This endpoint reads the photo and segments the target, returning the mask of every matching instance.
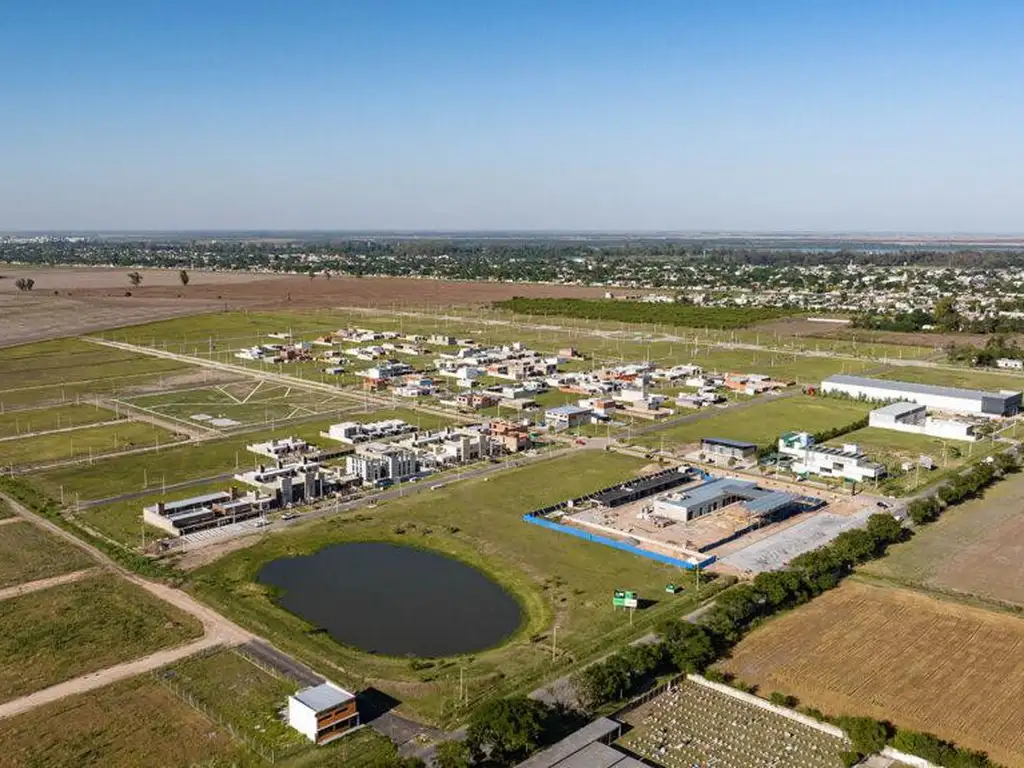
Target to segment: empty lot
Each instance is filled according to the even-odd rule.
[[[79,549],[27,522],[13,522],[0,526],[0,589],[19,584],[60,575],[92,566],[95,562]],[[0,506],[6,509],[6,504],[0,500]]]
[[[994,601],[1024,606],[1024,475],[1016,475],[986,489],[983,496],[950,509],[936,522],[918,530],[910,541],[893,547],[887,557],[871,563],[863,568],[870,574],[909,585],[921,585],[930,589],[968,594]]]
[[[743,640],[722,667],[744,682],[756,684],[762,692],[780,691],[797,697],[803,703],[833,715],[850,714],[889,720],[899,727],[930,732],[964,746],[988,751],[994,760],[1016,768],[1024,765],[1024,709],[1020,705],[1020,691],[1024,689],[1024,621],[1013,616],[937,600],[914,592],[851,582],[819,597],[807,605],[772,620]]]

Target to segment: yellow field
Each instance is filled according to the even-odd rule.
[[[993,759],[1012,768],[1024,768],[1024,709],[1019,702],[1024,686],[1024,621],[1012,616],[941,601],[917,593],[849,581],[803,607],[771,621],[742,641],[722,667],[744,682],[758,685],[762,693],[779,691],[796,696],[803,703],[833,715],[863,715],[890,721],[899,727],[929,732],[963,746],[987,751]]]

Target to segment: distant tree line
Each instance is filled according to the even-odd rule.
[[[971,344],[951,344],[946,348],[947,358],[950,362],[985,367],[995,366],[998,359],[1024,359],[1024,350],[1015,342],[1000,334],[988,339],[982,348]]]
[[[684,304],[668,303],[652,303],[624,300],[593,300],[562,298],[538,299],[516,297],[509,300],[494,302],[494,307],[522,314],[569,317],[586,319],[658,324],[699,328],[734,329],[792,314],[789,310],[778,308],[744,308],[702,307]]]
[[[972,318],[964,317],[956,308],[954,298],[944,297],[937,301],[931,313],[920,308],[904,313],[883,314],[873,313],[865,313],[855,316],[851,323],[853,327],[874,330],[904,332],[919,332],[923,331],[975,333],[984,334],[1024,332],[1024,318],[993,314]]]

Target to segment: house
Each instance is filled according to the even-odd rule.
[[[507,453],[515,453],[529,448],[532,443],[526,426],[502,420],[491,422],[489,429],[492,441],[497,442]]]
[[[758,446],[753,443],[713,437],[708,437],[701,439],[700,450],[712,460],[721,459],[727,461],[731,459],[737,461],[747,461],[756,458],[759,450]]]
[[[247,445],[247,450],[253,453],[277,460],[293,455],[307,453],[311,448],[310,444],[302,438],[289,437],[281,439],[273,439],[267,442]]]
[[[547,410],[545,414],[545,421],[550,428],[557,429],[564,429],[577,427],[591,422],[594,409],[570,405],[566,405]]]
[[[489,392],[466,392],[457,394],[455,398],[456,407],[473,410],[478,410],[491,407],[497,405],[501,399],[496,395]]]
[[[798,475],[813,474],[825,477],[833,477],[854,482],[864,482],[868,480],[877,480],[886,474],[885,467],[881,464],[870,460],[853,444],[847,444],[840,448],[817,445],[811,435],[805,432],[787,432],[778,439],[778,452],[780,456],[792,459],[791,469]]]
[[[365,483],[369,484],[383,480],[400,481],[417,474],[418,469],[416,453],[406,448],[382,443],[370,443],[358,446],[355,454],[349,455],[346,459],[346,473],[356,475]]]
[[[995,361],[996,367],[1004,369],[1017,370],[1024,370],[1024,360],[1009,358],[1000,358]]]
[[[317,745],[326,744],[358,725],[360,721],[357,700],[355,695],[329,682],[325,682],[319,685],[303,689],[288,697],[288,724]]]

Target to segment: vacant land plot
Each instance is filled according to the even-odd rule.
[[[949,509],[933,524],[917,529],[913,538],[908,542],[892,547],[888,556],[864,567],[868,573],[903,584],[921,585],[929,589],[974,595],[992,601],[1024,605],[1024,560],[1021,556],[1024,540],[1024,476],[1016,475],[992,486],[981,497]]]
[[[184,436],[145,422],[125,422],[116,424],[82,428],[67,432],[61,432],[0,442],[0,466],[36,466],[61,461],[90,457],[97,458],[105,454],[134,449],[167,445],[184,440]]]
[[[419,714],[438,719],[453,714],[451,692],[458,686],[459,668],[463,668],[470,700],[528,688],[544,675],[554,673],[644,631],[659,619],[693,605],[695,594],[664,597],[664,583],[679,581],[679,570],[585,541],[559,535],[522,522],[522,513],[597,489],[631,476],[642,464],[635,459],[614,454],[582,452],[497,476],[460,483],[379,506],[370,514],[352,514],[312,523],[270,538],[192,573],[195,590],[213,605],[324,670],[356,686],[374,685],[393,694]],[[412,669],[407,660],[371,655],[341,646],[276,604],[270,591],[253,580],[263,564],[278,557],[310,553],[330,544],[357,540],[382,540],[433,548],[477,566],[515,593],[524,610],[524,624],[507,645],[469,657]],[[660,603],[636,614],[632,628],[626,615],[612,610],[610,594],[623,583]],[[557,619],[559,656],[552,661],[549,633],[553,621]]]
[[[2,499],[0,499],[0,519],[6,518],[10,517],[14,515],[13,510],[11,510],[8,504]]]
[[[64,405],[37,409],[12,411],[0,414],[0,438],[22,435],[29,433],[66,429],[115,420],[121,417],[113,411],[94,405]]]
[[[341,418],[341,411],[355,407],[351,397],[332,396],[287,386],[271,384],[263,381],[244,380],[218,386],[143,396],[130,400],[131,404],[157,414],[207,426],[227,428],[243,425],[286,421],[291,419],[333,412]],[[216,420],[229,420],[232,424]]]
[[[297,690],[298,686],[266,672],[241,655],[231,650],[217,650],[210,653],[196,656],[169,667],[157,674],[173,689],[188,695],[204,709],[212,713],[219,721],[228,723],[248,739],[266,750],[278,753],[310,746],[307,739],[289,726],[278,715],[288,696]]]
[[[94,561],[78,548],[42,530],[29,522],[18,522],[0,526],[0,588],[68,573],[95,565]]]
[[[836,768],[842,764],[840,754],[850,748],[846,740],[721,692],[691,681],[684,681],[671,692],[661,695],[627,715],[625,721],[634,727],[618,742],[624,747],[664,768],[689,768],[706,765],[718,768],[759,768],[766,765],[786,766],[790,768]]]
[[[715,437],[747,441],[763,446],[773,445],[782,433],[792,430],[808,431],[813,433],[850,424],[865,416],[871,409],[870,404],[853,401],[797,395],[733,409],[728,408],[706,412],[711,415],[645,434],[630,441],[648,447],[659,447],[663,440],[666,447],[699,442],[702,437]]]
[[[884,492],[897,496],[903,496],[933,484],[968,462],[977,460],[994,452],[1001,445],[990,441],[978,441],[973,443],[953,440],[944,440],[928,436],[867,427],[844,435],[826,443],[836,447],[849,443],[855,444],[872,459],[886,465],[888,476],[880,487]],[[934,470],[918,469],[919,459],[924,456],[930,457],[938,467]],[[903,472],[902,465],[907,462],[914,464],[914,469]]]
[[[237,765],[252,768],[260,764],[259,759],[246,753],[232,741],[228,733],[194,710],[150,676],[144,676],[120,682],[98,690],[65,699],[0,722],[0,745],[4,765],[13,768],[67,768],[90,765],[108,768],[134,768],[141,766]]]
[[[770,621],[741,642],[722,666],[745,682],[756,684],[763,691],[781,691],[827,713],[861,715],[890,720],[899,727],[929,732],[971,748],[985,750],[997,761],[1015,767],[1024,766],[1024,711],[1019,704],[1020,691],[1024,688],[1024,661],[1018,651],[1024,642],[1024,622],[1020,618],[938,600],[913,592],[849,582],[804,606]]]
[[[0,635],[0,701],[7,701],[69,679],[147,654],[201,635],[202,628],[199,622],[118,577],[102,575],[0,602],[0,625],[5,629]]]
[[[946,368],[933,368],[910,366],[898,366],[876,377],[882,378],[940,386],[958,387],[991,391],[1008,390],[1019,391],[1024,390],[1024,376],[992,372],[983,369],[969,368],[958,369]]]

